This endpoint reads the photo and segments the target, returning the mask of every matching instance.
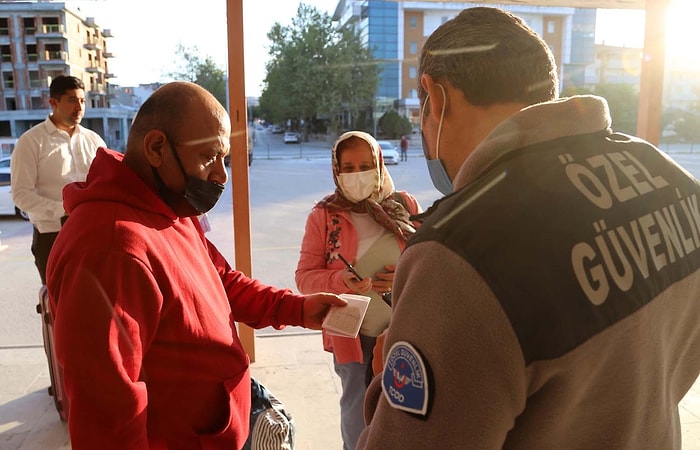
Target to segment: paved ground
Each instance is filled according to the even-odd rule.
[[[267,335],[256,339],[257,361],[251,365],[252,375],[260,380],[284,403],[294,417],[297,428],[297,450],[325,450],[342,448],[339,430],[338,402],[340,386],[333,369],[331,355],[321,350],[321,335],[316,332],[297,334],[287,333],[277,336]],[[18,348],[0,350],[0,445],[1,450],[69,450],[70,446],[66,424],[60,421],[52,400],[47,391],[50,381],[43,348]]]

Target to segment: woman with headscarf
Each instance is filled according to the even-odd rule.
[[[396,262],[408,239],[415,231],[416,223],[410,221],[409,216],[419,213],[421,209],[414,197],[405,191],[396,191],[391,177],[384,164],[379,144],[371,135],[358,131],[349,131],[340,136],[332,148],[332,167],[336,190],[316,204],[308,216],[295,276],[298,289],[301,293],[322,291],[339,294],[352,293],[368,296],[371,300],[357,338],[347,338],[323,333],[324,348],[334,354],[334,367],[342,383],[341,407],[341,430],[344,450],[354,450],[359,435],[364,427],[363,406],[367,375],[371,370],[372,351],[377,337],[388,327],[390,318],[390,305],[381,297],[391,293]],[[338,255],[343,256],[363,278],[358,280]]]

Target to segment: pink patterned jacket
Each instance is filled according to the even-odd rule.
[[[328,292],[338,294],[351,292],[342,280],[342,272],[345,267],[342,261],[336,256],[339,252],[351,263],[357,256],[358,237],[348,212],[329,213],[325,208],[314,207],[308,216],[300,252],[300,257],[295,274],[296,283],[300,293]],[[328,335],[324,331],[323,336],[324,349],[334,354],[339,363],[362,362],[363,358],[359,336],[354,339]],[[420,212],[420,208],[415,198],[405,191],[400,191],[408,211],[412,215]],[[403,251],[406,243],[397,237],[400,250]]]

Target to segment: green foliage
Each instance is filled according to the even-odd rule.
[[[299,124],[303,119],[305,129],[318,120],[319,115],[332,120],[344,110],[354,116],[371,106],[378,81],[378,69],[369,50],[363,46],[360,35],[349,28],[336,29],[330,16],[308,5],[300,4],[290,26],[283,26],[276,22],[267,35],[271,43],[263,92],[260,99],[261,114],[269,123],[286,123],[287,119]]]
[[[599,84],[592,89],[577,87],[571,87],[564,89],[561,93],[562,98],[574,95],[588,95],[593,94],[605,98],[608,104],[612,120],[612,127],[614,131],[635,135],[637,131],[637,114],[639,103],[639,96],[636,86],[631,84]]]
[[[634,135],[637,131],[637,121],[639,101],[639,95],[635,84],[600,84],[595,87],[594,94],[605,98],[608,103],[612,120],[612,128],[616,131]]]
[[[700,112],[696,111],[679,111],[675,113],[671,124],[676,134],[677,139],[681,142],[690,143],[700,143]]]
[[[196,46],[190,48],[186,47],[182,44],[178,44],[176,51],[179,60],[176,64],[177,69],[167,75],[174,80],[190,81],[203,87],[215,97],[222,105],[227,106],[227,100],[226,75],[224,70],[218,66],[209,55],[203,57],[199,55],[199,51]]]
[[[395,139],[399,138],[404,135],[410,135],[412,131],[412,125],[409,119],[403,116],[401,116],[394,110],[390,110],[383,115],[378,121],[378,126],[381,131],[381,135],[386,138]]]

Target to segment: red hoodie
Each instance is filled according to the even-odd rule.
[[[72,449],[239,449],[247,438],[250,407],[249,361],[236,334],[234,320],[255,327],[301,325],[301,296],[256,282],[230,267],[214,246],[205,238],[196,218],[179,218],[122,160],[122,154],[100,149],[85,182],[69,184],[63,191],[65,208],[70,216],[57,238],[48,263],[47,283],[55,314],[55,344],[70,405],[69,424]]]

